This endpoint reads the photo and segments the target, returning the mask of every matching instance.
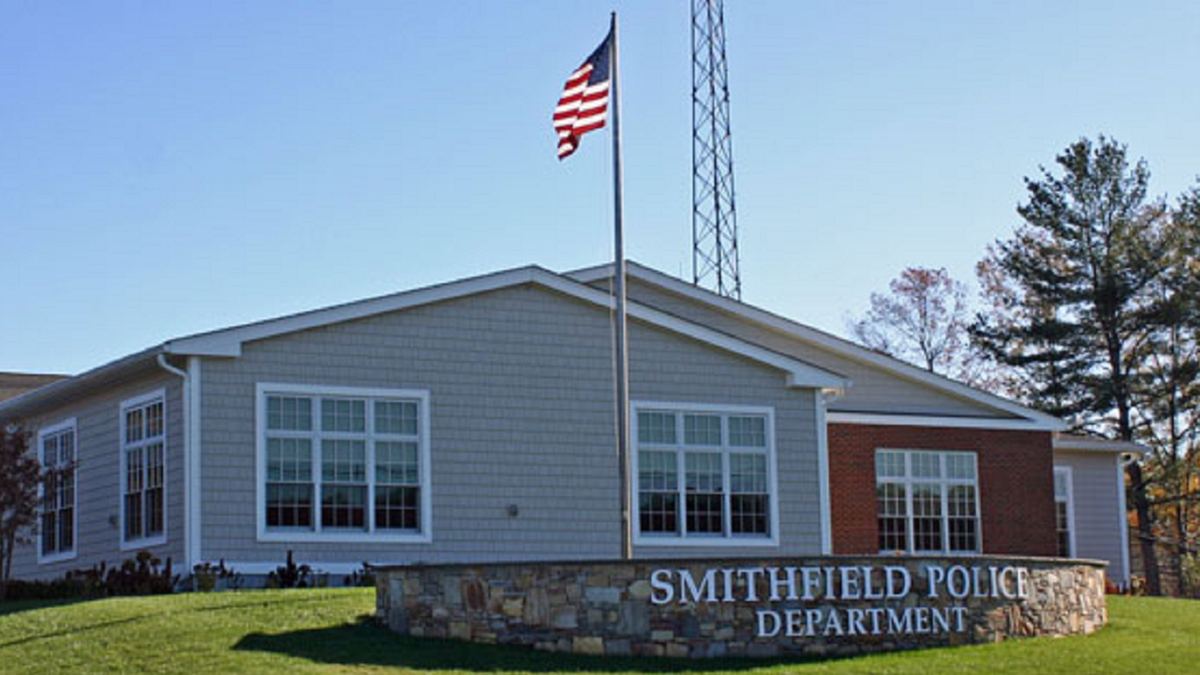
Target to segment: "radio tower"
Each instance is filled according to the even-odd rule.
[[[693,202],[693,284],[707,286],[720,295],[740,300],[741,296],[733,174],[728,82],[722,0],[692,0]]]

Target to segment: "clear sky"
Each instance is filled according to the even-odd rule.
[[[603,38],[611,9],[620,12],[627,247],[631,259],[691,278],[690,1],[297,2],[48,2],[0,0],[0,370],[78,372],[173,337],[531,263],[561,271],[607,261],[612,254],[609,131],[593,132],[567,162],[557,162],[550,114],[566,77]],[[1079,136],[1112,135],[1150,163],[1153,193],[1175,197],[1200,175],[1200,2],[1124,2],[856,2],[729,0],[726,19],[744,300],[834,332],[906,265],[943,266],[967,282],[987,243],[1012,231],[1025,177]]]

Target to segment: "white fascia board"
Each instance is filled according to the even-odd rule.
[[[1056,435],[1053,441],[1053,449],[1057,451],[1074,451],[1107,452],[1121,454],[1144,454],[1150,451],[1149,447],[1133,442],[1096,438],[1074,437],[1067,437]]]
[[[925,415],[866,413],[831,411],[826,416],[828,423],[868,425],[901,426],[914,426],[1011,430],[1054,431],[1059,428],[1055,425],[1050,425],[1040,421],[1027,419],[976,417],[943,416]]]
[[[524,267],[405,292],[388,295],[240,326],[171,340],[163,344],[167,353],[205,356],[240,357],[243,342],[256,340],[319,327],[498,289],[532,281],[536,267]]]
[[[1038,428],[1060,430],[1067,429],[1066,423],[1055,417],[935,374],[871,350],[833,335],[734,300],[720,296],[636,263],[627,262],[627,274],[640,280],[780,332],[800,341],[855,361],[884,370],[898,376],[986,406],[1040,423]],[[566,273],[567,277],[586,284],[612,275],[612,264],[607,264]]]
[[[814,388],[842,392],[851,385],[850,379],[782,354],[648,307],[634,303],[627,303],[627,315],[665,329],[787,372],[787,386],[794,388]],[[556,291],[611,309],[615,307],[615,299],[609,294],[549,272],[538,269],[534,281]]]
[[[163,345],[168,353],[196,356],[238,357],[245,342],[352,320],[528,283],[533,283],[611,310],[615,301],[610,295],[535,266],[531,266],[356,302],[222,330],[171,340]],[[785,371],[788,387],[809,387],[842,391],[851,384],[846,378],[795,359],[653,309],[630,303],[627,308],[627,315]]]

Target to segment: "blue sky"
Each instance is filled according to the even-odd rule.
[[[689,2],[360,2],[50,3],[0,0],[0,370],[77,372],[172,337],[530,263],[561,271],[603,262],[612,256],[609,131],[592,133],[566,163],[557,162],[550,114],[565,78],[603,37],[611,8],[620,14],[627,246],[632,259],[691,278]],[[1175,197],[1200,175],[1200,2],[738,2],[725,8],[744,300],[835,332],[905,265],[944,266],[965,282],[988,242],[1011,233],[1026,177],[1078,137],[1109,133],[1151,164],[1153,193]]]

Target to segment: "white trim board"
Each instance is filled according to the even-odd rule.
[[[784,334],[799,341],[851,360],[874,367],[911,381],[928,386],[956,397],[972,401],[989,408],[1015,415],[1036,424],[1036,428],[1047,430],[1063,430],[1068,425],[1060,419],[986,392],[932,373],[824,332],[741,302],[726,298],[634,262],[627,261],[627,275],[633,278]],[[613,274],[611,263],[564,273],[568,277],[585,284],[609,277]]]
[[[606,309],[612,309],[615,301],[609,294],[534,266],[530,266],[420,289],[168,341],[162,346],[167,353],[227,357],[240,357],[243,343],[289,333],[525,284],[534,284]],[[850,386],[850,380],[838,374],[735,337],[636,303],[630,303],[626,309],[630,317],[784,371],[788,387],[815,388],[842,391]]]
[[[865,413],[830,411],[827,415],[828,423],[867,425],[932,427],[1046,431],[1048,427],[1038,422],[1025,419],[1003,418],[942,416],[894,414]]]

